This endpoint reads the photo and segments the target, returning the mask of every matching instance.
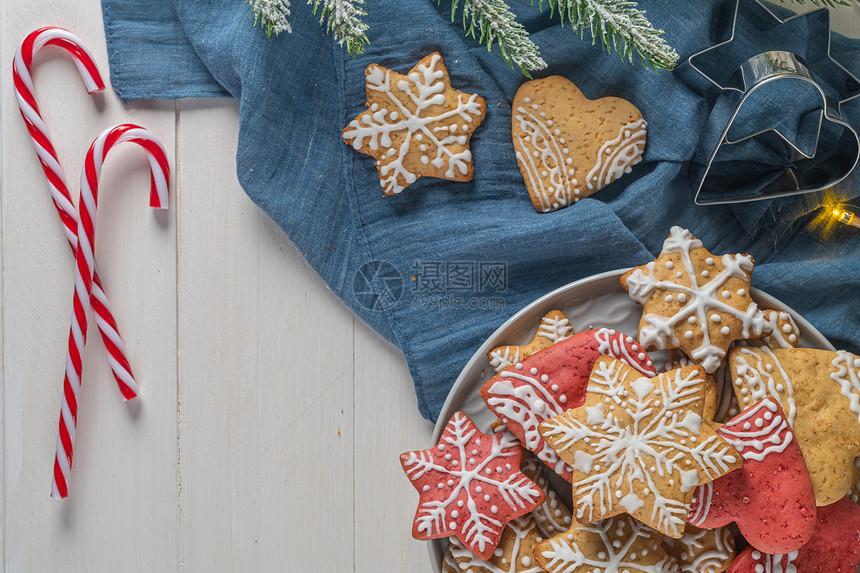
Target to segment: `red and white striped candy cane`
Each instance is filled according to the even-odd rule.
[[[63,400],[59,426],[52,490],[52,498],[63,498],[67,496],[75,439],[78,398],[81,383],[82,359],[85,345],[94,273],[94,246],[98,195],[98,180],[106,154],[116,145],[126,142],[134,143],[144,148],[147,153],[151,170],[151,183],[150,206],[165,210],[168,206],[169,166],[164,148],[160,141],[148,130],[132,124],[123,124],[105,130],[92,144],[87,154],[81,177],[81,192],[77,230],[78,244],[76,255],[75,291],[64,383]]]
[[[18,47],[13,62],[13,77],[17,101],[48,183],[52,198],[63,224],[63,228],[73,252],[77,247],[77,234],[78,216],[60,164],[33,94],[33,85],[30,71],[35,54],[44,47],[50,45],[59,47],[71,54],[89,94],[97,93],[105,87],[92,55],[79,38],[70,32],[59,27],[44,27],[29,34]],[[124,400],[137,397],[139,390],[126,355],[126,350],[120,335],[107,298],[102,288],[100,278],[95,273],[92,305],[98,327],[104,342],[112,371]]]

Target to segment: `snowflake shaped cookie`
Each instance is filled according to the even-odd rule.
[[[458,411],[448,423],[437,446],[427,450],[407,452],[401,455],[401,463],[406,474],[421,495],[413,526],[413,537],[422,540],[456,536],[477,556],[485,560],[491,556],[499,543],[505,524],[517,517],[529,513],[544,501],[545,495],[537,485],[519,470],[523,451],[516,437],[506,431],[484,435],[464,413]]]
[[[602,357],[595,362],[583,407],[572,409],[541,424],[538,429],[547,442],[573,469],[573,510],[576,519],[584,523],[626,513],[670,537],[677,538],[683,535],[694,487],[711,481],[741,466],[742,458],[728,443],[703,421],[705,373],[699,365],[681,368],[649,378],[622,362],[610,357]]]
[[[541,318],[541,322],[531,342],[525,345],[510,345],[496,347],[487,354],[495,371],[499,372],[556,343],[565,340],[573,335],[574,331],[569,321],[561,311],[553,310]]]
[[[680,348],[697,363],[702,365],[708,373],[713,373],[719,366],[732,341],[760,337],[770,333],[772,328],[750,295],[750,275],[754,266],[753,256],[742,254],[714,256],[686,229],[673,226],[659,257],[643,266],[636,267],[621,276],[621,284],[628,292],[631,299],[643,305],[644,311],[640,322],[638,339],[646,349]]]
[[[487,560],[483,560],[477,557],[456,538],[452,539],[446,554],[450,554],[456,567],[453,572],[478,573],[541,573],[541,569],[537,564],[533,556],[533,551],[536,544],[542,541],[534,519],[532,515],[525,515],[511,521],[505,528],[498,546]]]
[[[662,549],[660,534],[628,516],[619,516],[588,525],[576,523],[566,532],[537,545],[535,549],[535,557],[545,572],[552,573],[670,573],[679,573],[678,563]]]
[[[381,184],[385,195],[397,194],[423,175],[457,181],[470,181],[473,176],[472,156],[469,147],[469,139],[486,114],[486,100],[475,94],[467,94],[452,88],[446,67],[439,52],[425,57],[404,76],[376,64],[369,65],[365,73],[368,110],[362,113],[349,123],[342,133],[343,140],[357,150],[375,158]]]
[[[671,540],[667,549],[668,553],[678,561],[681,573],[722,573],[729,567],[735,556],[735,543],[734,536],[728,527],[721,527],[709,530],[700,529],[688,524],[682,537],[676,540]]]

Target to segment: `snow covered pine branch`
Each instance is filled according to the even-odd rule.
[[[558,15],[562,23],[569,21],[582,37],[586,28],[591,32],[593,44],[599,38],[603,48],[609,52],[616,51],[622,58],[632,62],[635,51],[643,64],[655,70],[674,68],[679,55],[662,37],[663,31],[655,29],[633,0],[539,0],[539,8],[543,10],[545,1],[553,16]],[[451,0],[451,16],[453,22],[460,7],[464,31],[491,49],[497,42],[502,57],[510,66],[519,68],[524,75],[547,67],[537,47],[504,0]],[[361,7],[365,0],[307,0],[315,15],[321,7],[320,24],[354,55],[363,53],[368,40],[366,33],[368,26],[361,19],[367,12]],[[260,22],[268,37],[284,31],[291,32],[289,21],[290,0],[245,0],[251,5],[256,23]],[[845,0],[813,0],[841,2]]]

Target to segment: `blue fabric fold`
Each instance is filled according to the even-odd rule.
[[[511,102],[524,77],[505,65],[498,53],[465,36],[458,21],[452,24],[448,8],[427,0],[380,0],[367,5],[370,43],[365,54],[352,58],[321,31],[318,20],[302,2],[293,2],[292,31],[268,41],[245,3],[235,0],[182,0],[142,4],[134,0],[102,0],[113,86],[123,99],[233,96],[240,101],[240,129],[237,157],[238,178],[246,192],[287,234],[333,291],[376,331],[402,349],[414,380],[419,411],[428,419],[435,419],[451,385],[476,348],[509,316],[548,291],[593,273],[645,263],[658,253],[671,225],[688,226],[712,251],[753,253],[758,263],[752,283],[798,310],[838,347],[860,350],[860,233],[820,224],[824,194],[724,206],[696,206],[689,164],[711,110],[702,95],[673,72],[655,73],[605,54],[526,0],[510,2],[550,65],[539,77],[559,73],[576,83],[588,98],[619,96],[634,102],[650,124],[645,159],[629,174],[592,197],[555,213],[539,214],[532,207],[518,169],[511,139]],[[365,108],[364,68],[373,62],[403,73],[432,51],[441,51],[455,89],[484,96],[488,104],[487,116],[472,138],[475,178],[462,184],[424,177],[397,196],[383,197],[373,160],[342,143],[341,129]],[[697,0],[696,5],[643,0],[639,4],[683,58],[725,38],[726,3]],[[833,35],[833,45],[847,67],[860,74],[860,42]],[[860,209],[860,176],[855,172],[826,200],[847,202]],[[860,105],[845,106],[847,119],[860,127]]]

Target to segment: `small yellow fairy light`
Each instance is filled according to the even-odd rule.
[[[855,227],[860,228],[860,219],[855,214],[850,211],[840,208],[834,208],[832,213],[834,218],[841,223]]]

